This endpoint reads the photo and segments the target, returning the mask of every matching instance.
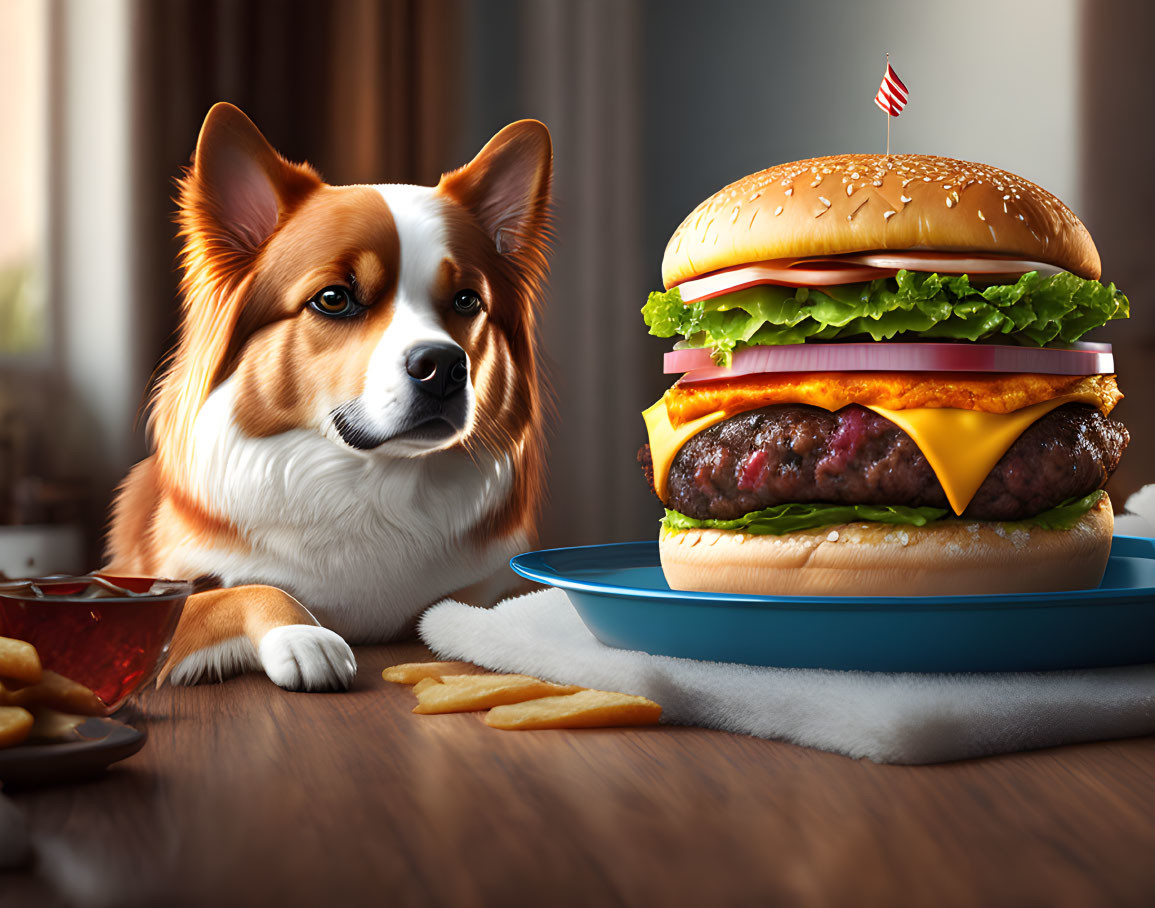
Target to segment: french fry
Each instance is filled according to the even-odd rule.
[[[505,730],[522,730],[651,725],[658,723],[661,715],[660,705],[643,697],[614,692],[587,689],[565,696],[553,696],[492,708],[483,719],[488,726]]]
[[[33,645],[23,641],[0,636],[0,679],[6,679],[23,684],[34,684],[41,679],[42,669],[38,653]]]
[[[438,682],[428,679],[414,687],[419,702],[412,712],[424,714],[438,714],[481,710],[506,704],[580,691],[580,687],[554,684],[520,674],[487,674],[483,675],[445,675]]]
[[[32,713],[20,707],[0,706],[0,749],[16,745],[26,740],[33,726],[34,719]]]
[[[415,683],[412,688],[415,694],[430,687],[442,684],[441,678],[428,677],[420,680]]]
[[[107,707],[90,689],[55,672],[44,670],[40,682],[19,689],[0,692],[0,704],[34,710],[38,707],[45,707],[65,713],[89,716],[104,716],[107,712]]]
[[[439,678],[445,675],[457,675],[482,672],[482,670],[470,663],[455,661],[435,661],[420,663],[404,663],[385,668],[382,673],[384,680],[399,684],[412,685],[426,678]]]

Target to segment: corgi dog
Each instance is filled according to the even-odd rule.
[[[220,102],[206,115],[191,166],[179,184],[183,310],[179,338],[150,400],[151,455],[132,469],[117,492],[108,541],[110,573],[201,579],[185,607],[160,679],[184,685],[258,669],[287,690],[346,689],[356,672],[350,643],[382,642],[406,631],[423,608],[449,595],[478,603],[494,601],[513,584],[506,562],[532,542],[543,468],[542,399],[536,353],[536,311],[547,273],[552,152],[548,130],[536,120],[518,121],[499,132],[468,165],[444,175],[436,187],[395,184],[328,186],[310,166],[284,160],[239,109]]]

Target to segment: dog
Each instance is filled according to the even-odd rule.
[[[189,684],[258,669],[287,690],[336,690],[348,687],[357,669],[349,643],[383,642],[406,631],[425,607],[449,595],[479,604],[491,603],[512,585],[507,559],[533,542],[543,470],[542,396],[536,347],[536,317],[548,270],[552,146],[546,126],[528,119],[503,128],[466,166],[444,175],[436,187],[397,184],[330,186],[309,165],[291,163],[276,152],[250,120],[233,105],[218,103],[206,116],[191,165],[178,183],[178,222],[183,243],[182,324],[149,404],[150,456],[132,468],[116,494],[108,539],[108,573],[197,578],[200,591],[188,598],[158,683]]]

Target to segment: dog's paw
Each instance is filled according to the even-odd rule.
[[[184,686],[207,682],[220,682],[228,678],[260,667],[256,650],[247,637],[239,636],[190,653],[161,677],[174,686]]]
[[[356,663],[351,649],[339,635],[327,629],[315,625],[298,624],[278,627],[266,633],[262,639],[259,648],[260,661],[268,677],[284,689],[312,691],[343,690],[349,687],[356,673]]]

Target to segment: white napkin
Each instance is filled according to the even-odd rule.
[[[549,589],[506,600],[491,609],[480,609],[447,599],[428,610],[420,621],[420,635],[440,658],[470,661],[492,670],[525,673],[553,681],[644,695],[663,706],[663,722],[722,729],[890,763],[932,763],[1093,740],[1155,734],[1155,665],[1065,672],[990,674],[903,674],[769,668],[668,657],[612,648],[599,642],[585,626],[562,590]]]
[[[1125,503],[1125,513],[1116,517],[1114,532],[1118,535],[1128,535],[1150,537],[1155,537],[1155,484],[1148,484],[1130,496]]]
[[[881,673],[769,668],[691,660],[617,649],[602,644],[587,629],[562,590],[550,589],[503,601],[489,611],[446,600],[426,611],[419,628],[422,638],[441,658],[466,660],[494,670],[526,673],[557,682],[645,695],[663,706],[663,722],[729,730],[888,763],[933,763],[1087,741],[1155,734],[1155,665],[1061,672],[962,674]],[[1116,524],[1118,534],[1155,536],[1155,487],[1152,483],[1131,496]]]

